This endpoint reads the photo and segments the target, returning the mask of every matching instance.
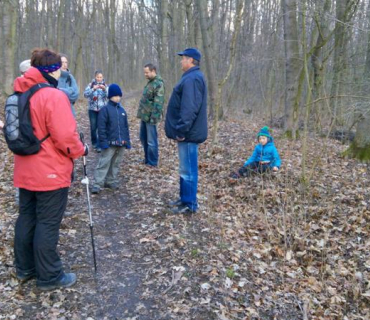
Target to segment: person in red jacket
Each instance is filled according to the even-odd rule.
[[[40,139],[50,134],[48,138],[42,142],[40,151],[36,154],[24,156],[14,155],[14,186],[20,188],[20,203],[19,214],[15,227],[15,236],[14,247],[16,271],[17,278],[23,282],[35,277],[37,286],[40,290],[50,290],[62,287],[68,287],[76,283],[76,275],[72,273],[64,273],[57,249],[60,226],[67,203],[68,191],[71,182],[73,167],[73,160],[87,153],[88,148],[80,141],[75,120],[70,110],[70,103],[67,96],[57,88],[60,75],[61,59],[60,55],[50,49],[36,49],[32,52],[31,63],[31,68],[26,71],[23,77],[18,77],[14,82],[14,91],[24,92],[38,83],[50,83],[52,87],[42,88],[33,95],[30,100],[30,109],[31,119],[36,137]]]

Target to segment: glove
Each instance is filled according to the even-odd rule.
[[[87,156],[89,152],[89,148],[87,144],[84,144],[85,152],[84,151],[84,156]]]

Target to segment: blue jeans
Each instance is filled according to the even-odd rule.
[[[180,185],[180,198],[182,202],[189,207],[192,211],[196,211],[198,207],[197,198],[198,172],[198,144],[189,142],[178,142],[179,163]]]
[[[98,118],[99,112],[96,112],[92,110],[88,110],[89,117],[90,123],[91,141],[93,147],[99,147],[98,140]]]
[[[158,144],[157,131],[157,127],[156,125],[152,125],[143,121],[141,121],[140,132],[140,140],[142,144],[144,150],[145,158],[145,164],[148,164],[153,166],[157,166],[158,164]]]

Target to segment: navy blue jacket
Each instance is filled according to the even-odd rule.
[[[109,100],[108,104],[107,104],[100,110],[98,118],[98,131],[99,145],[102,149],[106,149],[110,146],[124,146],[128,149],[132,148],[131,147],[127,114],[123,107],[118,103]]]
[[[174,88],[168,104],[166,116],[165,127],[166,136],[171,139],[181,138],[185,138],[185,142],[203,143],[207,138],[208,131],[207,124],[207,88],[203,73],[200,70],[198,66],[195,66],[186,71]]]

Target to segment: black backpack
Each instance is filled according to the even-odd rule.
[[[28,90],[22,93],[16,92],[7,98],[5,106],[5,125],[3,129],[8,148],[15,154],[20,155],[31,155],[39,152],[41,143],[51,135],[49,134],[40,140],[34,135],[31,121],[30,110],[30,98],[39,90],[46,87],[53,87],[49,84],[45,83],[41,83],[35,85]]]

